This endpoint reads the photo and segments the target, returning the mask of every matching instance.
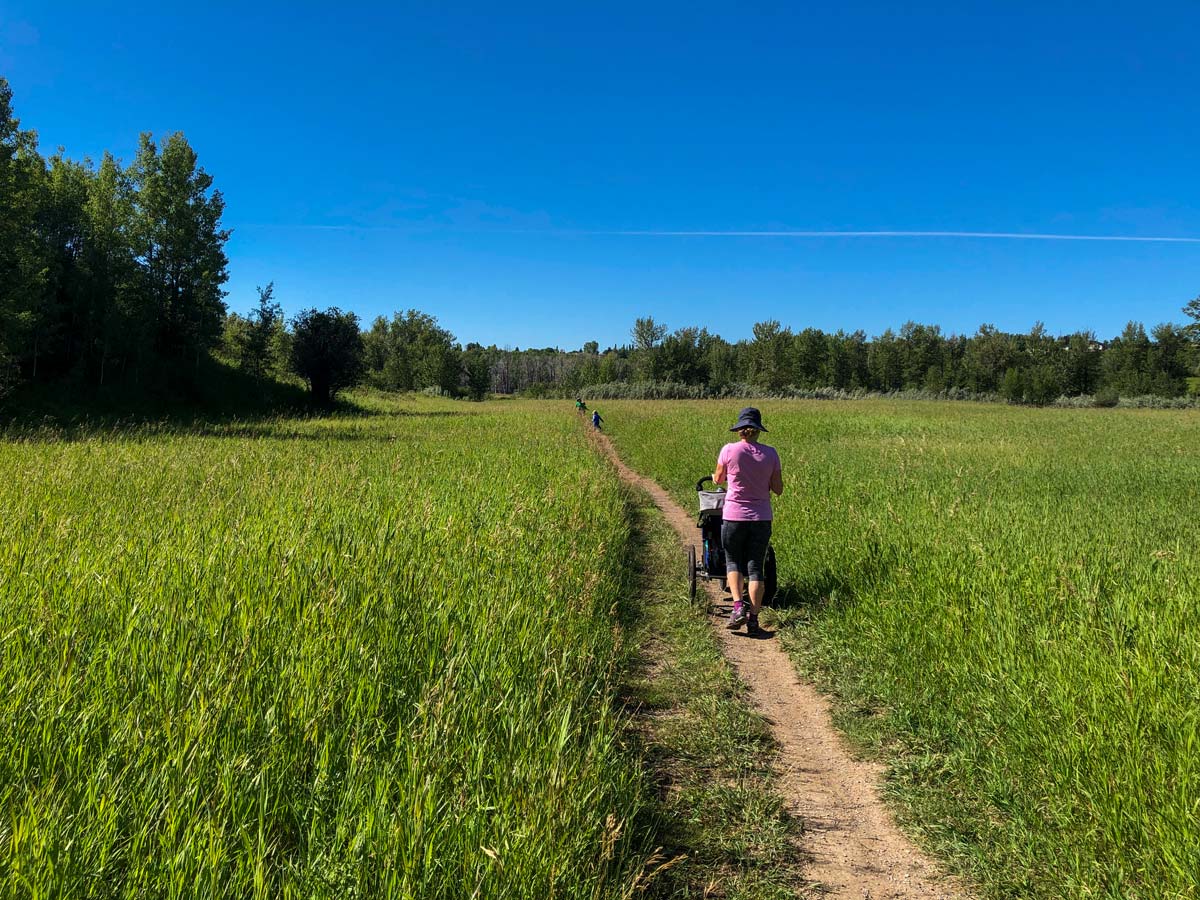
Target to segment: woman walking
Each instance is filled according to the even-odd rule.
[[[745,624],[749,635],[759,634],[758,616],[765,594],[764,564],[771,534],[772,518],[771,494],[783,495],[783,484],[780,459],[775,448],[759,443],[759,434],[766,432],[758,409],[750,407],[742,409],[737,422],[729,431],[738,433],[739,441],[725,445],[720,452],[712,479],[716,484],[729,483],[723,510],[722,543],[726,559],[727,584],[735,601],[727,628],[734,630]],[[744,582],[748,582],[749,605],[742,600]]]

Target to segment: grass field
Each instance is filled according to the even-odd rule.
[[[474,405],[411,399],[371,402],[362,415],[188,427],[8,433],[0,452],[0,897],[54,897],[619,897],[632,885],[649,853],[643,771],[625,744],[614,695],[622,650],[615,614],[630,537],[623,496],[585,444],[574,418],[517,403]]]
[[[796,657],[841,697],[844,726],[892,758],[891,787],[911,823],[994,896],[1145,898],[1200,897],[1200,560],[1194,536],[1200,499],[1200,415],[1188,412],[1030,410],[991,405],[881,402],[833,403],[763,403],[769,441],[781,450],[789,493],[778,503],[775,539],[786,602],[777,618]],[[737,413],[738,403],[610,402],[601,404],[607,429],[627,460],[693,506],[695,480],[710,471]]]
[[[322,418],[5,434],[0,444],[0,897],[620,897],[634,890],[657,846],[656,831],[694,814],[695,864],[740,879],[753,896],[792,878],[782,844],[743,854],[736,822],[772,799],[690,780],[664,806],[649,787],[641,751],[628,741],[619,685],[629,653],[618,611],[630,591],[630,506],[609,469],[588,449],[568,404],[364,399],[359,413]],[[1200,415],[1185,412],[1027,410],[959,403],[765,403],[769,440],[782,450],[789,493],[778,504],[776,538],[785,603],[775,614],[788,648],[841,699],[842,725],[892,760],[890,788],[904,817],[995,897],[1192,898],[1200,896],[1200,569],[1191,523],[1200,498]],[[693,505],[692,484],[710,470],[739,404],[610,402],[601,406],[611,435],[631,463]],[[726,699],[705,700],[670,662],[660,686],[674,717],[725,708]],[[665,753],[696,760],[704,728],[661,733]],[[661,888],[688,897],[695,882],[681,863],[661,881]],[[722,772],[725,744],[708,742],[714,772]],[[672,634],[673,622],[650,617],[640,627]],[[728,741],[751,740],[752,723],[729,729]],[[706,681],[704,697],[721,698],[734,689]],[[678,572],[653,590],[678,590]]]

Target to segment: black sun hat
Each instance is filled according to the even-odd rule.
[[[765,432],[769,431],[762,424],[760,411],[756,408],[752,407],[748,407],[741,410],[737,423],[728,430],[735,432],[745,428],[753,428],[759,431]]]

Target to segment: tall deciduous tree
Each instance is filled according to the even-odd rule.
[[[1200,341],[1200,296],[1197,296],[1186,304],[1182,309],[1184,313],[1191,321],[1184,327],[1184,331],[1192,341]]]
[[[149,133],[143,133],[132,171],[137,201],[137,214],[133,231],[133,249],[142,267],[142,288],[152,320],[156,347],[162,358],[172,361],[195,360],[197,366],[201,353],[218,343],[225,312],[223,285],[227,279],[227,259],[223,250],[230,233],[219,226],[225,203],[219,190],[212,190],[213,178],[197,165],[197,156],[181,132],[168,135],[160,153]]]
[[[666,335],[668,330],[666,324],[656,322],[652,317],[636,318],[631,334],[635,349],[644,351],[653,349]]]
[[[87,274],[83,259],[89,231],[86,210],[90,184],[93,174],[87,166],[67,159],[60,152],[52,156],[43,170],[38,198],[37,229],[42,244],[43,278],[42,294],[35,336],[34,374],[43,367],[48,375],[59,375],[81,363],[88,348],[92,327],[86,300]]]
[[[491,370],[488,358],[484,350],[477,345],[473,345],[462,354],[463,370],[467,392],[470,399],[478,401],[484,399],[491,387]]]
[[[89,339],[84,360],[100,385],[106,382],[113,367],[123,368],[143,352],[149,338],[148,322],[141,303],[136,264],[130,242],[134,219],[134,193],[129,175],[112,155],[106,152],[94,177],[90,180],[86,204],[87,232],[83,255],[86,282],[84,303],[89,323]]]
[[[753,340],[750,345],[751,363],[751,382],[770,391],[780,390],[792,380],[791,357],[794,338],[790,329],[781,326],[779,320],[770,320],[753,324]]]
[[[0,394],[14,384],[18,376],[18,368],[36,342],[35,336],[40,323],[44,265],[36,230],[37,190],[42,161],[37,152],[37,138],[34,132],[21,129],[12,107],[12,92],[6,79],[0,78]]]

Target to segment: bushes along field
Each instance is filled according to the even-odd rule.
[[[1195,514],[1200,498],[1200,416],[1191,412],[1033,410],[984,405],[860,401],[855,403],[770,402],[763,407],[767,438],[782,454],[789,493],[777,504],[776,542],[786,605],[778,621],[806,626],[783,631],[802,660],[843,697],[847,723],[862,735],[886,741],[893,760],[891,787],[905,796],[914,823],[997,896],[1161,898],[1197,897],[1200,883],[1200,557],[1195,546]],[[737,413],[738,402],[612,403],[604,404],[606,427],[627,459],[693,507],[695,480],[709,471]]]

